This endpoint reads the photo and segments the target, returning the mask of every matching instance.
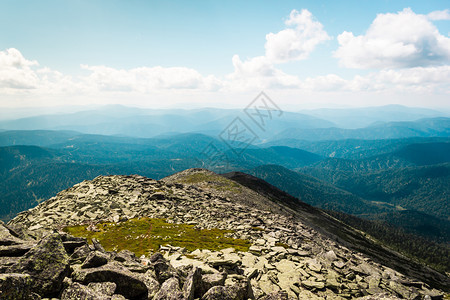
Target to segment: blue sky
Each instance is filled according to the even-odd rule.
[[[2,0],[0,12],[0,25],[3,29],[0,38],[0,107],[117,103],[149,107],[205,105],[235,107],[263,90],[288,107],[317,106],[362,106],[395,103],[414,106],[448,107],[450,72],[450,15],[448,1],[132,1],[40,1]]]

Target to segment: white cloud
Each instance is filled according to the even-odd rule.
[[[355,68],[380,68],[365,75],[357,75],[352,78],[343,78],[335,74],[329,74],[303,79],[280,70],[277,64],[304,59],[321,43],[329,39],[321,24],[306,10],[292,11],[286,23],[287,29],[266,35],[265,55],[243,60],[237,55],[232,57],[233,72],[220,78],[210,75],[206,76],[194,69],[182,67],[165,68],[161,66],[126,69],[117,69],[106,66],[80,66],[88,74],[75,78],[39,65],[37,61],[27,59],[16,49],[0,50],[0,94],[4,100],[11,96],[29,97],[30,101],[54,99],[54,103],[61,101],[72,101],[106,103],[113,101],[121,103],[155,101],[170,102],[177,98],[180,103],[189,97],[194,102],[201,98],[205,101],[221,98],[231,102],[243,95],[269,89],[287,98],[296,99],[304,95],[313,99],[342,99],[350,103],[349,99],[358,100],[361,94],[361,102],[367,97],[378,100],[377,95],[384,95],[379,101],[392,101],[385,95],[395,95],[407,99],[409,94],[420,103],[420,97],[437,99],[447,105],[444,99],[450,95],[450,39],[440,34],[430,20],[444,19],[448,11],[434,12],[427,15],[416,14],[407,8],[398,13],[378,15],[364,35],[355,36],[350,32],[344,32],[337,38],[340,46],[335,55],[343,66]]]
[[[323,29],[323,25],[314,19],[311,13],[304,8],[302,11],[292,10],[288,18],[285,22],[287,28],[276,33],[270,33],[266,35],[265,51],[265,55],[251,58],[242,62],[238,55],[233,56],[232,61],[234,68],[234,72],[228,76],[227,88],[236,90],[276,88],[298,88],[301,82],[299,78],[295,76],[287,74],[275,67],[276,63],[277,64],[306,59],[311,52],[315,49],[318,44],[330,39],[328,35]]]
[[[154,67],[143,67],[127,70],[119,70],[104,66],[90,66],[82,65],[82,68],[91,71],[90,75],[83,79],[92,89],[96,89],[100,91],[133,92],[147,93],[158,90],[173,89],[204,90],[208,91],[212,90],[216,90],[221,87],[221,83],[215,76],[202,76],[197,70],[181,67],[164,68],[160,66]]]
[[[350,68],[357,68],[361,69],[372,68],[403,68],[432,66],[445,64],[450,62],[450,38],[441,35],[438,30],[429,20],[427,16],[414,13],[411,9],[407,8],[398,13],[379,14],[375,19],[367,31],[365,35],[355,36],[350,32],[344,32],[338,36],[338,41],[340,46],[334,55],[339,59],[341,65]]]
[[[302,82],[301,88],[314,91],[330,91],[343,90],[347,89],[348,81],[334,74],[330,74],[323,76],[319,76],[312,78],[308,78]]]
[[[0,52],[0,67],[2,68],[9,67],[20,68],[24,68],[28,67],[39,64],[35,61],[32,61],[25,59],[21,53],[17,49],[13,48],[9,48],[9,49]]]
[[[305,59],[314,49],[317,45],[330,38],[324,30],[322,24],[315,20],[310,12],[306,10],[299,12],[293,9],[285,23],[287,28],[277,33],[268,33],[265,46],[267,54],[242,61],[236,54],[232,60],[234,72],[220,79],[212,75],[206,76],[193,69],[181,67],[165,68],[160,66],[152,67],[143,67],[125,70],[112,68],[107,66],[94,66],[82,65],[81,68],[89,72],[89,75],[74,78],[46,68],[37,68],[38,62],[26,60],[18,50],[11,49],[1,53],[0,60],[0,66],[3,66],[0,72],[0,88],[2,92],[11,93],[20,93],[19,88],[33,88],[35,94],[47,94],[106,95],[113,95],[136,94],[147,95],[163,91],[207,92],[224,91],[247,91],[251,89],[298,89],[302,81],[296,76],[290,75],[276,68],[275,64],[296,60]],[[9,90],[4,90],[7,85]]]
[[[450,11],[449,9],[445,9],[445,10],[438,11],[434,11],[428,14],[427,15],[427,16],[429,19],[434,21],[439,20],[450,20]]]
[[[426,93],[430,95],[436,93],[450,94],[450,66],[439,66],[435,67],[420,67],[405,69],[391,70],[382,70],[370,73],[364,76],[357,75],[352,79],[346,80],[338,76],[333,74],[306,79],[303,83],[302,88],[318,91],[370,92],[394,91],[399,92]]]
[[[38,82],[38,77],[32,69],[31,66],[36,66],[39,64],[35,61],[26,60],[21,53],[17,49],[11,48],[4,51],[0,51],[0,88],[17,89],[32,89],[36,87]]]
[[[258,89],[260,90],[270,88],[298,88],[300,84],[300,80],[295,76],[287,74],[278,69],[276,69],[267,57],[263,56],[256,57],[246,61],[241,61],[238,55],[234,55],[232,61],[234,68],[234,72],[226,77],[227,80],[226,85],[227,89],[238,91],[252,89]]]
[[[436,67],[419,67],[407,69],[391,70],[383,70],[370,74],[364,78],[366,86],[368,86],[374,90],[383,90],[387,89],[400,91],[421,92],[433,93],[440,92],[448,94],[450,93],[450,66],[438,66]]]
[[[285,25],[289,27],[277,33],[270,33],[266,35],[266,42],[265,47],[266,53],[266,57],[273,62],[278,63],[306,59],[310,53],[314,50],[317,45],[332,38],[323,30],[323,25],[314,19],[311,13],[304,8],[300,13],[296,10],[292,10],[288,20],[286,20]]]
[[[243,62],[237,54],[232,57],[232,61],[236,74],[243,76],[258,76],[267,77],[274,76],[275,70],[272,63],[264,56],[259,56]]]
[[[104,66],[92,66],[82,65],[81,68],[90,71],[89,75],[80,77],[76,80],[71,77],[46,67],[39,68],[38,62],[25,59],[19,50],[12,48],[0,52],[0,92],[6,94],[13,94],[30,93],[26,90],[33,90],[33,93],[41,95],[50,94],[63,94],[67,93],[82,94],[89,94],[111,92],[125,92],[148,93],[155,91],[179,89],[184,90],[216,91],[222,86],[222,82],[214,76],[202,76],[197,70],[181,67],[166,68],[158,66],[150,68],[144,67],[127,70],[120,70]]]

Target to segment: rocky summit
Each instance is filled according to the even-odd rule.
[[[42,299],[47,298],[72,299],[271,299],[443,299],[450,286],[449,277],[410,262],[399,265],[407,259],[368,240],[363,233],[353,231],[321,211],[291,198],[265,183],[252,188],[233,179],[235,174],[224,177],[202,169],[189,169],[158,181],[139,176],[104,176],[82,182],[29,210],[21,213],[7,224],[0,224],[0,299]],[[119,248],[110,249],[116,240],[123,239],[130,244],[136,240],[143,245],[150,245],[152,241],[161,241],[156,248],[140,246],[140,256],[126,248],[127,242]],[[123,228],[130,223],[130,231],[109,241],[103,237],[107,228]],[[136,220],[147,220],[151,225],[138,235],[132,235],[141,229]],[[209,245],[203,239],[202,232],[216,235]],[[225,243],[222,239],[240,246],[221,248]],[[175,234],[168,229],[187,228],[193,231],[180,230]],[[156,224],[162,224],[156,234]],[[92,236],[81,236],[82,231]]]

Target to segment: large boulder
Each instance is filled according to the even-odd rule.
[[[81,268],[88,268],[99,267],[104,265],[107,264],[109,258],[107,254],[97,251],[93,251],[91,252],[90,252],[81,266]]]
[[[18,261],[20,257],[0,257],[0,274],[5,273],[7,273],[7,270]]]
[[[76,300],[80,299],[87,300],[109,300],[110,298],[106,295],[102,294],[87,286],[82,285],[77,282],[73,283],[61,293],[61,300]]]
[[[203,295],[202,299],[205,300],[241,300],[254,299],[253,291],[250,284],[248,280],[244,279],[238,280],[232,280],[233,284],[229,284],[225,283],[225,286],[215,286],[210,289]]]
[[[92,238],[92,240],[91,238],[92,244],[95,250],[97,250],[97,251],[105,253],[106,252],[102,245],[101,244],[96,238]]]
[[[178,273],[176,269],[165,259],[161,253],[156,253],[150,257],[151,266],[153,269],[155,273],[157,280],[161,283],[165,282],[168,279],[172,277],[178,277]]]
[[[152,273],[151,272],[147,272],[144,274],[134,274],[135,277],[140,280],[146,285],[148,293],[148,299],[153,299],[156,294],[160,289],[161,286],[158,281],[154,278]]]
[[[41,297],[33,292],[33,280],[31,276],[27,274],[16,274],[0,274],[0,299],[6,300],[27,299],[41,299]]]
[[[134,253],[128,250],[123,250],[118,253],[113,253],[112,256],[114,260],[119,262],[123,264],[126,268],[132,272],[142,273],[146,273],[146,271],[151,267],[149,266],[144,266],[140,260],[136,257]]]
[[[145,283],[138,275],[131,272],[117,262],[111,262],[98,268],[88,268],[84,269],[80,268],[75,269],[72,275],[72,279],[75,281],[86,285],[92,282],[111,282],[115,283],[117,287],[115,293],[120,294],[128,298],[147,298],[148,294],[148,289]]]
[[[16,245],[21,243],[24,241],[23,240],[19,238],[17,234],[11,229],[5,225],[1,220],[0,223],[0,246]]]
[[[196,296],[196,291],[200,291],[202,275],[201,274],[201,269],[197,267],[195,267],[187,277],[183,287],[183,294],[185,299],[188,300],[193,300],[194,298],[198,298],[198,292]]]
[[[87,257],[91,252],[91,251],[90,247],[86,244],[83,244],[85,245],[76,248],[70,257],[70,263],[73,264],[80,263],[84,262]]]
[[[158,292],[153,299],[156,300],[184,300],[183,294],[180,288],[179,282],[178,278],[172,277],[164,282],[161,287],[161,288]]]
[[[63,243],[64,246],[68,254],[72,254],[74,251],[76,249],[84,245],[87,245],[87,239],[85,238],[79,237],[75,237],[70,235],[66,233],[62,233],[61,236]]]
[[[204,294],[210,289],[215,286],[220,286],[225,284],[225,281],[227,277],[227,273],[222,272],[224,273],[203,274],[201,278],[201,281],[198,293],[197,292],[196,296],[200,297]]]
[[[202,300],[242,300],[244,299],[243,295],[239,293],[239,289],[235,286],[215,286],[210,289],[203,295]]]
[[[59,234],[51,234],[46,236],[34,247],[18,260],[18,262],[13,265],[8,269],[8,273],[22,273],[31,275],[32,279],[32,287],[35,292],[42,296],[48,297],[58,295],[62,287],[63,280],[69,273],[69,258],[61,240]]]
[[[18,257],[23,255],[36,245],[35,243],[28,241],[23,240],[11,229],[7,226],[0,220],[0,257]]]
[[[90,288],[98,293],[103,294],[108,296],[112,296],[113,295],[115,291],[117,286],[115,283],[111,282],[96,282],[94,283],[89,283],[88,286]]]

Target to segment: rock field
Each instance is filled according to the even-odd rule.
[[[286,213],[278,206],[271,207],[269,200],[249,189],[225,179],[206,181],[197,178],[216,178],[214,173],[205,170],[191,169],[159,181],[135,175],[127,176],[104,176],[82,182],[29,210],[21,213],[7,224],[0,224],[0,299],[39,299],[43,298],[76,299],[280,299],[443,299],[444,292],[383,265],[332,240]],[[98,241],[88,244],[86,239],[74,237],[62,231],[65,226],[83,224],[93,226],[104,221],[119,223],[137,217],[163,218],[172,223],[192,224],[201,229],[214,228],[232,230],[230,237],[251,241],[249,252],[239,252],[232,248],[215,251],[200,248],[190,253],[183,248],[166,245],[152,255],[137,257],[130,251],[106,252]]]

